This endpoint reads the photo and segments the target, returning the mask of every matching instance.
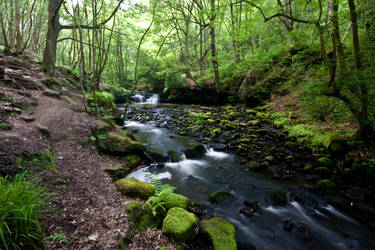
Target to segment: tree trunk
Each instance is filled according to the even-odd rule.
[[[46,38],[46,45],[44,50],[43,57],[42,66],[45,72],[50,75],[54,75],[54,69],[56,61],[56,55],[57,39],[59,35],[61,28],[59,21],[59,10],[63,1],[64,0],[50,0],[48,7],[48,26]]]
[[[211,51],[212,63],[215,77],[215,81],[216,91],[218,95],[221,91],[220,81],[219,70],[219,65],[217,59],[216,45],[215,36],[216,36],[215,31],[214,22],[216,18],[215,1],[216,0],[211,0],[211,15],[210,26],[211,46]]]
[[[361,74],[362,66],[361,62],[360,45],[358,31],[358,26],[356,8],[354,0],[348,0],[352,25],[353,48],[354,56],[354,64],[356,69],[360,87],[360,102],[361,106],[360,111],[357,118],[359,125],[359,129],[357,133],[358,138],[366,141],[373,140],[373,136],[374,132],[372,123],[369,119],[368,114],[369,99],[368,92],[368,84],[366,80],[361,78]]]
[[[344,52],[342,43],[340,35],[338,17],[338,12],[339,6],[337,0],[332,0],[329,4],[329,8],[330,20],[332,24],[332,39],[336,58],[337,68],[337,80],[341,80],[342,79],[342,75],[345,67],[344,62]]]

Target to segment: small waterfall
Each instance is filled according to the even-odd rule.
[[[135,102],[140,103],[142,103],[143,102],[145,97],[141,94],[136,94],[131,98],[133,98]]]
[[[152,96],[146,99],[144,103],[155,104],[159,103],[159,95],[157,94],[152,94]]]
[[[141,92],[142,93],[137,93],[132,96],[131,98],[133,102],[141,104],[155,104],[159,103],[159,99],[160,99],[158,94],[152,94]]]

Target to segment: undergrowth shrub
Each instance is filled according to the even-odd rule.
[[[109,92],[103,91],[97,91],[96,94],[96,98],[98,106],[107,109],[111,108],[115,106],[115,102],[114,104],[115,99],[113,95]],[[88,102],[89,106],[94,106],[94,99],[92,91],[88,96]]]
[[[40,185],[37,177],[33,177],[25,172],[17,174],[11,179],[8,177],[0,177],[0,249],[42,249],[42,226],[39,220],[40,213],[44,211],[49,195],[45,192],[45,188]]]

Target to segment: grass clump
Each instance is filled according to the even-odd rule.
[[[42,249],[42,226],[39,220],[39,215],[45,208],[48,199],[48,195],[45,191],[45,188],[39,184],[39,180],[35,177],[32,177],[26,172],[15,175],[12,179],[8,177],[0,177],[0,247],[3,249]]]

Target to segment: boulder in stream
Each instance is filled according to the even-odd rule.
[[[130,197],[136,198],[140,198],[145,200],[149,198],[151,196],[155,194],[155,189],[153,185],[149,183],[145,183],[138,180],[134,178],[124,178],[115,182],[115,184],[119,191],[123,194]]]
[[[319,181],[314,185],[316,186],[314,186],[316,190],[321,191],[325,191],[323,192],[329,191],[336,188],[336,184],[331,180],[327,179],[323,179]]]
[[[201,229],[204,234],[208,235],[213,244],[215,250],[220,250],[237,249],[235,237],[235,228],[227,219],[220,217],[213,217],[212,219],[206,220],[201,221]]]
[[[199,220],[197,216],[183,209],[178,207],[174,207],[169,210],[164,220],[163,219],[162,231],[166,236],[175,241],[184,242],[193,239],[195,236],[195,228],[199,225]]]
[[[283,206],[287,205],[288,200],[285,191],[281,190],[275,190],[270,193],[269,192],[269,197],[273,205],[278,205]]]
[[[193,148],[184,150],[184,152],[187,158],[192,159],[198,159],[203,157],[206,152],[206,148],[201,144],[196,144]]]
[[[230,192],[222,190],[221,190],[213,192],[209,196],[209,200],[213,203],[219,203],[229,198],[233,197],[233,196]]]
[[[172,163],[173,162],[179,162],[179,158],[176,152],[172,150],[169,150],[167,153]]]

